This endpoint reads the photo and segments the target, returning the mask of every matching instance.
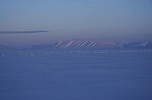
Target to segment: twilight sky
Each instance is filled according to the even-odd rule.
[[[15,46],[41,44],[49,43],[51,41],[57,40],[82,39],[86,39],[119,40],[131,41],[142,40],[152,40],[152,0],[0,0],[0,44],[4,45]]]

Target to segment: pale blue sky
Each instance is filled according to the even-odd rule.
[[[0,0],[0,31],[50,31],[43,33],[25,34],[27,33],[21,34],[0,34],[0,44],[14,45],[18,44],[19,45],[26,44],[30,45],[48,43],[53,40],[66,39],[93,39],[116,40],[150,40],[152,36],[152,0]]]

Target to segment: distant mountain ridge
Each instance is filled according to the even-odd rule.
[[[32,47],[27,48],[27,49],[36,50],[92,50],[109,49],[152,49],[152,42],[150,41],[136,42],[138,41],[121,42],[121,41],[119,42],[113,41],[91,40],[71,40],[67,41],[61,41],[51,42],[50,44],[46,45],[47,44],[43,45],[36,45]],[[10,50],[14,50],[16,49],[8,46],[0,45],[0,50],[3,51]]]
[[[142,42],[119,42],[107,41],[103,41],[87,40],[71,40],[67,41],[59,41],[50,43],[50,45],[40,46],[35,46],[31,48],[34,49],[42,49],[57,50],[94,50],[98,49],[96,50],[101,49],[151,49],[152,47],[152,42],[146,42],[148,41]]]

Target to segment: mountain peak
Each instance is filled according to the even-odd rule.
[[[49,45],[44,49],[59,50],[66,50],[64,49],[68,50],[66,49],[71,50],[87,50],[85,49],[89,50],[87,49],[93,50],[91,49],[95,50],[94,49],[96,50],[101,49],[136,49],[141,48],[139,49],[144,48],[142,49],[152,48],[152,42],[131,42],[133,41],[129,42],[122,42],[108,41],[96,40],[98,41],[94,40],[84,40],[72,39],[74,40],[63,41],[59,41],[50,43],[50,45]]]

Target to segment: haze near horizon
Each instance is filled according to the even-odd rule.
[[[1,14],[0,21],[0,44],[3,45],[14,46],[29,45],[27,46],[38,44],[47,44],[51,41],[61,40],[82,39],[93,39],[104,40],[127,41],[148,41],[152,39],[152,2],[149,0],[78,0],[74,1],[68,0],[44,0],[46,1],[38,0],[0,0],[0,10]]]

